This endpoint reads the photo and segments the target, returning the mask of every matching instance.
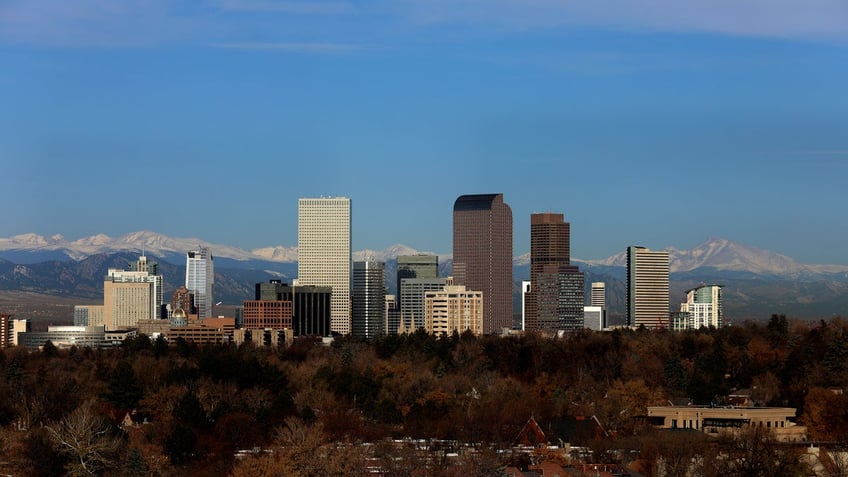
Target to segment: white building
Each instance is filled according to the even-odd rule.
[[[644,247],[632,246],[627,248],[627,276],[626,285],[627,325],[633,327],[644,326],[651,329],[669,328],[670,311],[669,306],[669,253],[665,251],[653,251]]]
[[[591,330],[600,331],[604,329],[604,311],[602,307],[598,306],[584,306],[584,328],[591,329]]]
[[[591,285],[591,294],[590,305],[594,307],[599,307],[606,308],[606,303],[605,282],[593,282]]]
[[[527,280],[528,281],[522,281],[521,286],[521,317],[520,330],[525,330],[526,321],[527,299],[528,294],[531,292],[531,281]]]
[[[186,259],[186,271],[185,286],[194,296],[194,303],[198,313],[198,318],[213,318],[214,292],[214,268],[213,257],[210,251],[207,247],[201,247],[197,250],[187,252]]]
[[[332,290],[331,297],[331,331],[342,334],[349,334],[351,330],[351,204],[350,198],[338,197],[330,198],[300,198],[298,204],[298,285],[330,286]]]

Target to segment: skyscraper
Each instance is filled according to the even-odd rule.
[[[214,304],[214,270],[213,257],[210,251],[207,247],[201,247],[197,250],[187,252],[186,259],[186,272],[185,287],[194,296],[194,305],[197,309],[198,319],[211,318],[213,315],[212,309]]]
[[[404,278],[401,281],[400,295],[401,293],[400,320],[405,330],[423,329],[425,324],[424,312],[425,298],[426,291],[441,291],[444,287],[448,285],[449,280],[445,278]]]
[[[560,283],[560,268],[570,266],[570,224],[565,221],[562,213],[531,213],[531,240],[530,291],[527,297],[525,330],[551,330],[562,329],[563,321],[558,312],[562,309]],[[582,297],[579,304],[582,312]]]
[[[627,248],[626,306],[628,326],[637,327],[641,325],[651,328],[669,328],[669,254],[665,251],[653,251],[644,247],[632,246]]]
[[[467,290],[483,291],[483,334],[499,333],[504,328],[513,328],[512,260],[513,246],[512,223],[512,210],[503,200],[503,194],[461,195],[455,202],[453,210],[453,240],[454,278],[456,286],[465,286]]]
[[[434,279],[438,277],[438,256],[426,254],[417,254],[415,255],[399,255],[397,258],[397,295],[399,298],[399,308],[402,307],[403,298],[401,295],[401,281],[404,279]]]
[[[372,338],[385,333],[385,262],[370,259],[359,261],[353,263],[352,313],[351,320],[352,334],[359,337]]]
[[[351,202],[349,198],[335,197],[331,198],[300,198],[298,205],[298,285],[328,286],[332,288],[331,299],[331,330],[336,333],[347,334],[351,333],[351,235]]]

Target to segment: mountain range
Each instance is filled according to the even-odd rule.
[[[58,234],[48,238],[34,233],[0,239],[0,290],[35,292],[55,296],[95,299],[102,294],[102,277],[108,267],[122,267],[143,253],[160,263],[160,271],[166,278],[166,294],[173,284],[181,282],[184,274],[185,252],[201,246],[209,247],[216,260],[216,297],[234,304],[251,297],[254,283],[272,278],[288,280],[297,276],[297,247],[278,245],[249,250],[227,245],[209,243],[197,238],[175,238],[148,231],[138,231],[114,238],[101,234],[70,241]],[[681,300],[685,290],[701,283],[716,283],[724,285],[725,315],[739,319],[768,317],[773,312],[801,318],[824,318],[836,315],[848,316],[848,265],[804,265],[789,257],[721,238],[711,238],[691,249],[679,250],[669,246],[672,307]],[[609,313],[614,323],[623,316],[626,251],[600,260],[571,259],[586,273],[587,288],[593,280],[606,282]],[[396,256],[421,253],[408,246],[397,244],[382,250],[363,250],[352,253],[354,261],[368,256],[386,262],[388,290],[395,292]],[[520,290],[520,281],[529,279],[529,253],[514,258],[515,291]],[[438,254],[440,258],[440,274],[451,274],[451,254]]]

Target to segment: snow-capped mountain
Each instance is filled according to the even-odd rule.
[[[259,260],[282,263],[297,262],[297,247],[280,245],[247,250],[223,244],[215,244],[196,238],[175,238],[149,231],[137,231],[115,238],[100,234],[71,241],[66,240],[61,234],[47,238],[33,233],[14,236],[10,238],[0,238],[0,252],[15,252],[19,254],[23,252],[56,252],[73,260],[78,261],[95,254],[124,252],[145,253],[156,256],[179,255],[202,246],[209,247],[215,257],[227,258],[240,261]],[[382,261],[394,259],[399,255],[423,253],[405,245],[395,244],[383,250],[365,250],[353,252],[353,260],[363,260],[368,256]],[[440,254],[440,260],[450,259],[450,254]]]
[[[772,274],[793,275],[814,273],[835,273],[848,272],[848,266],[832,265],[808,265],[802,264],[791,258],[777,253],[745,245],[729,240],[717,238],[711,238],[691,249],[687,250],[680,250],[670,247],[663,249],[669,252],[670,272],[684,272],[706,267],[730,271],[744,271],[762,274]],[[583,262],[591,265],[614,266],[626,267],[626,250],[622,252],[602,260],[588,260]]]

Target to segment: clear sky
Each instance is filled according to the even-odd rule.
[[[367,1],[223,0],[3,0],[0,5],[0,238],[30,232],[74,239],[99,233],[116,236],[141,229],[248,248],[297,244],[297,198],[327,195],[350,196],[353,206],[353,248],[381,249],[396,242],[434,252],[451,252],[452,203],[460,194],[503,192],[514,213],[516,256],[529,250],[529,213],[561,211],[572,224],[572,256],[588,259],[604,258],[631,246],[691,248],[709,237],[721,237],[782,253],[807,263],[848,264],[848,194],[848,3],[844,0],[382,0]]]

